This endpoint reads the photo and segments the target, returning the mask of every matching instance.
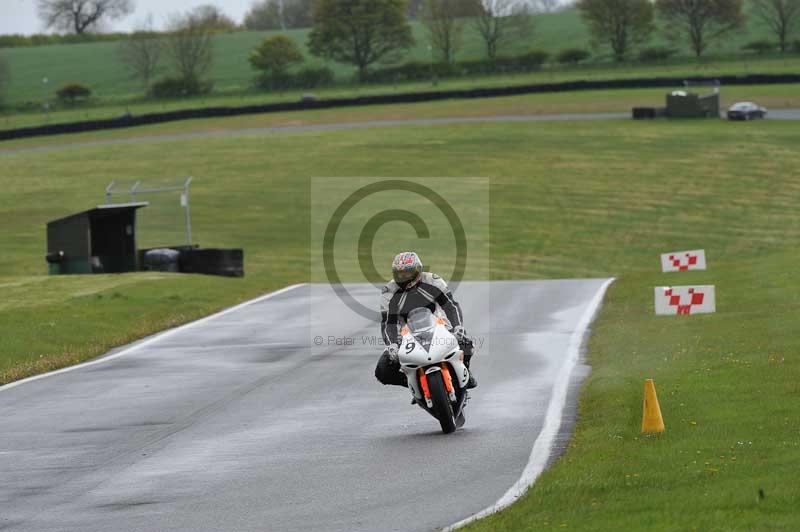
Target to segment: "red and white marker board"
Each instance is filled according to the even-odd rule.
[[[662,254],[661,257],[662,272],[673,272],[699,270],[706,270],[706,259],[704,250],[700,250],[682,251]]]
[[[707,313],[712,313],[716,312],[715,289],[714,285],[698,285],[694,286],[655,287],[655,311],[657,315],[683,315]]]

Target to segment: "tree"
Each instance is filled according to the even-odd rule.
[[[408,17],[412,19],[418,19],[424,7],[425,0],[408,0],[406,12]]]
[[[313,26],[313,10],[314,0],[283,0],[283,20],[285,28],[307,28]]]
[[[273,89],[283,88],[289,81],[288,70],[291,66],[302,62],[304,58],[294,40],[284,35],[278,35],[266,39],[250,54],[249,61],[253,68],[262,72],[262,77],[258,80],[261,86]]]
[[[149,88],[151,82],[159,68],[164,46],[164,42],[153,29],[152,17],[148,17],[146,21],[138,26],[129,38],[120,42],[118,50],[121,62],[127,66],[133,77],[141,81],[145,89]]]
[[[218,31],[229,32],[237,30],[237,23],[214,5],[206,4],[195,7],[190,13],[190,17],[193,18],[196,24],[202,26],[211,31]]]
[[[500,48],[509,42],[518,39],[528,38],[532,32],[532,23],[530,10],[527,4],[513,0],[474,0],[475,25],[485,44],[488,58],[492,61],[496,59]]]
[[[442,61],[448,64],[452,62],[455,54],[460,47],[463,30],[463,23],[458,17],[458,0],[426,0],[421,13],[421,21],[428,31],[432,47],[437,51]]]
[[[368,67],[376,62],[390,59],[401,50],[409,48],[414,42],[410,26],[406,20],[404,0],[316,0],[314,12],[314,25],[309,35],[309,48],[313,54],[340,62],[353,64],[357,67],[359,79],[365,81],[368,75]]]
[[[208,72],[213,63],[213,30],[206,24],[202,18],[198,18],[196,13],[192,12],[186,15],[173,17],[169,24],[170,35],[165,42],[165,49],[166,53],[173,63],[182,80],[187,81],[193,80],[197,81],[203,78]]]
[[[786,52],[789,47],[789,39],[792,34],[800,23],[800,0],[752,0],[753,7],[755,12],[762,21],[774,32],[778,39],[778,43],[781,53]]]
[[[247,29],[256,30],[265,30],[295,28],[307,28],[313,24],[313,6],[314,0],[264,0],[254,4],[245,16],[244,25]]]
[[[243,23],[246,29],[259,31],[280,29],[284,28],[281,10],[280,0],[263,0],[252,5],[250,9],[246,14]]]
[[[47,28],[53,28],[80,35],[95,28],[105,19],[113,20],[125,17],[133,11],[134,5],[132,0],[37,0],[38,14]]]
[[[668,29],[668,35],[672,37],[681,32],[685,33],[690,45],[696,56],[700,57],[710,44],[728,34],[741,28],[744,24],[741,0],[656,0],[656,6]]]
[[[595,47],[606,45],[610,47],[617,62],[622,62],[630,50],[648,40],[654,28],[653,20],[654,18],[653,7],[650,0],[580,0],[577,5],[583,19],[587,26],[592,37],[592,42]]]

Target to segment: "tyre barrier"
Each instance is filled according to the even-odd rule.
[[[428,102],[449,99],[460,99],[483,98],[557,92],[605,89],[662,88],[683,86],[687,78],[677,77],[657,77],[591,81],[585,80],[504,87],[375,95],[349,98],[315,99],[302,98],[301,101],[236,107],[208,107],[139,115],[126,114],[117,118],[65,123],[5,130],[0,130],[0,141],[42,136],[124,128],[198,118],[212,118],[267,113],[388,104]],[[800,83],[800,74],[754,74],[743,76],[722,76],[711,78],[688,78],[691,82],[716,81],[723,85],[747,85]]]
[[[194,273],[232,277],[244,277],[244,253],[242,249],[202,249],[198,248],[185,250],[180,253],[180,271],[184,273]]]
[[[156,248],[145,252],[143,262],[144,270],[148,271],[171,272],[179,272],[179,265],[180,251],[167,248]]]
[[[212,248],[204,249],[197,246],[187,246],[183,245],[138,250],[139,268],[146,271],[165,271],[187,273],[193,273],[234,277],[244,277],[244,253],[242,249],[222,249]]]
[[[636,120],[647,119],[656,119],[656,109],[651,107],[634,107],[632,110],[632,118]]]

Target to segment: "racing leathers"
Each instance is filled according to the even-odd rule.
[[[426,307],[435,315],[440,308],[444,313],[449,327],[455,335],[464,354],[464,361],[468,368],[474,352],[473,342],[467,337],[463,325],[463,318],[460,306],[455,300],[446,283],[439,275],[423,271],[417,284],[404,289],[392,280],[383,287],[381,298],[381,332],[386,348],[380,358],[375,370],[375,376],[382,384],[407,386],[405,374],[401,372],[397,349],[400,343],[400,331],[410,312],[415,308]],[[473,377],[470,388],[475,385]]]

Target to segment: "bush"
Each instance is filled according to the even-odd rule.
[[[517,57],[517,61],[518,65],[522,71],[533,71],[541,69],[541,66],[549,59],[549,53],[541,50],[532,50]]]
[[[298,46],[294,40],[284,35],[277,35],[266,39],[250,54],[249,61],[252,67],[265,73],[283,73],[290,67],[295,64],[302,63],[304,58]]]
[[[497,71],[498,64],[502,63],[503,58],[497,58],[496,63],[494,63],[487,59],[460,61],[455,64],[454,68],[456,75],[460,76],[483,75],[492,73]]]
[[[494,61],[490,60],[465,61],[458,64],[464,74],[471,75],[478,74],[515,73],[535,71],[540,70],[543,63],[545,63],[549,56],[547,52],[537,50],[533,50],[519,56],[503,56],[497,57]]]
[[[178,78],[168,77],[155,82],[152,86],[149,93],[151,97],[160,98],[178,98],[208,94],[213,91],[213,82],[209,81],[199,80],[192,78]]]
[[[57,97],[61,102],[69,104],[75,104],[75,103],[88,100],[91,95],[91,89],[83,84],[77,83],[69,83],[60,87],[56,92]]]
[[[756,40],[748,43],[742,47],[742,50],[749,51],[753,52],[759,55],[761,55],[776,51],[777,45],[774,43],[764,40]]]
[[[294,87],[294,79],[290,73],[282,71],[276,72],[267,72],[263,73],[257,77],[255,83],[257,87],[268,91],[288,89]]]
[[[790,47],[792,52],[796,53],[800,53],[800,40],[795,40]]]
[[[529,72],[539,70],[549,57],[549,53],[539,50],[532,50],[524,54],[517,56],[498,57],[493,61],[487,59],[463,61],[452,64],[443,62],[437,63],[411,61],[398,65],[375,70],[369,72],[367,81],[371,83],[391,83],[411,81],[422,81],[439,78],[507,73]]]
[[[573,49],[565,49],[559,52],[556,57],[557,62],[561,64],[570,64],[575,65],[586,60],[590,57],[590,53],[587,50],[575,48]]]
[[[398,82],[430,80],[434,77],[440,77],[444,75],[448,67],[443,63],[439,64],[435,63],[414,61],[410,61],[402,64],[368,71],[367,77],[366,81],[370,83],[394,83]]]
[[[255,81],[256,87],[269,91],[291,89],[313,89],[332,85],[335,80],[335,75],[331,69],[326,67],[308,67],[299,70],[297,73],[283,72],[273,73],[265,73],[257,77]]]
[[[644,49],[640,52],[638,57],[641,62],[654,62],[663,61],[678,53],[674,49],[663,47],[652,47]]]
[[[252,68],[261,72],[256,79],[256,86],[268,90],[280,90],[293,87],[295,82],[288,70],[294,64],[302,63],[304,59],[295,41],[285,35],[277,35],[266,39],[255,49],[250,53],[249,60]]]
[[[295,81],[295,87],[303,89],[311,89],[333,85],[335,78],[333,71],[329,68],[325,67],[316,68],[308,67],[300,70],[297,73],[294,77]]]
[[[499,56],[494,59],[494,62],[487,60],[486,63],[485,73],[489,74],[498,73],[514,73],[517,69],[517,62],[515,57],[503,56]]]

